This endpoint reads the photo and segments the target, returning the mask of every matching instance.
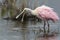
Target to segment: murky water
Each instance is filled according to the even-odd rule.
[[[31,21],[20,23],[22,22],[7,20],[9,21],[1,19],[0,20],[0,40],[59,40],[60,38],[59,34],[60,35],[59,33],[57,36],[46,38],[40,37],[38,36],[42,35],[43,32],[39,31],[41,27],[42,30],[43,28],[43,23]],[[50,23],[51,24],[50,31],[51,32],[56,31],[54,32],[59,32],[59,27],[60,29],[59,24],[59,22],[55,24],[53,22],[52,24]]]
[[[40,23],[41,22],[29,21],[27,22],[26,21],[24,23],[22,23],[18,21],[12,21],[12,20],[9,20],[7,21],[7,20],[0,19],[0,40],[60,40],[60,21],[58,21],[57,23],[52,23],[52,22],[50,22],[50,32],[56,32],[56,33],[59,33],[59,34],[56,35],[56,36],[53,36],[53,37],[47,37],[47,38],[42,37],[40,35],[43,35],[43,32],[39,30],[42,29],[43,30],[43,23]],[[48,2],[45,4],[48,5],[54,8],[56,12],[58,12],[59,16],[60,16],[60,11],[59,11],[60,10],[59,8],[60,8],[60,6],[58,4],[60,4],[60,1],[59,0],[48,0]],[[29,0],[27,2],[28,7],[34,9],[34,7],[36,7],[42,5],[45,0],[42,0],[42,1],[41,0],[38,0],[37,1],[36,0],[34,1],[34,0]],[[17,6],[20,7],[20,4],[19,4],[22,0],[19,3],[17,2]],[[35,2],[38,2],[35,4]],[[47,30],[47,27],[46,27],[46,30]],[[36,5],[36,4],[38,4]],[[0,0],[1,1],[1,0]]]

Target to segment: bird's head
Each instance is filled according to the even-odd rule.
[[[38,14],[35,12],[36,11],[29,8],[25,8],[24,10],[33,15],[36,16]]]
[[[22,13],[23,15],[23,11],[24,13],[25,11],[30,14],[36,16],[37,14],[35,11],[29,8],[24,8],[24,9],[20,14],[16,16],[16,20]]]

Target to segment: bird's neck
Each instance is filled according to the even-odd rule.
[[[36,15],[35,14],[34,10],[33,10],[29,8],[25,8],[25,10],[31,12],[32,15]]]
[[[28,11],[32,12],[33,10],[29,8],[25,8],[26,11]]]

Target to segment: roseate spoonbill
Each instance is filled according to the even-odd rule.
[[[44,34],[45,32],[45,27],[47,22],[48,30],[48,34],[49,32],[49,26],[50,26],[48,22],[50,20],[53,22],[55,22],[59,20],[59,18],[55,11],[53,10],[54,9],[45,5],[41,5],[43,6],[38,7],[34,10],[28,8],[24,8],[24,9],[20,14],[16,16],[16,20],[22,13],[23,15],[23,17],[22,18],[22,22],[25,14],[24,12],[24,15],[23,12],[25,11],[29,12],[27,11],[31,12],[32,15],[34,15],[39,18],[43,20],[44,22]]]

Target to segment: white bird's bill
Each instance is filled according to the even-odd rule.
[[[16,19],[20,16],[19,14],[17,17],[16,15]]]
[[[23,10],[20,14],[16,16],[16,20],[21,14],[24,14],[22,13],[26,10]]]

